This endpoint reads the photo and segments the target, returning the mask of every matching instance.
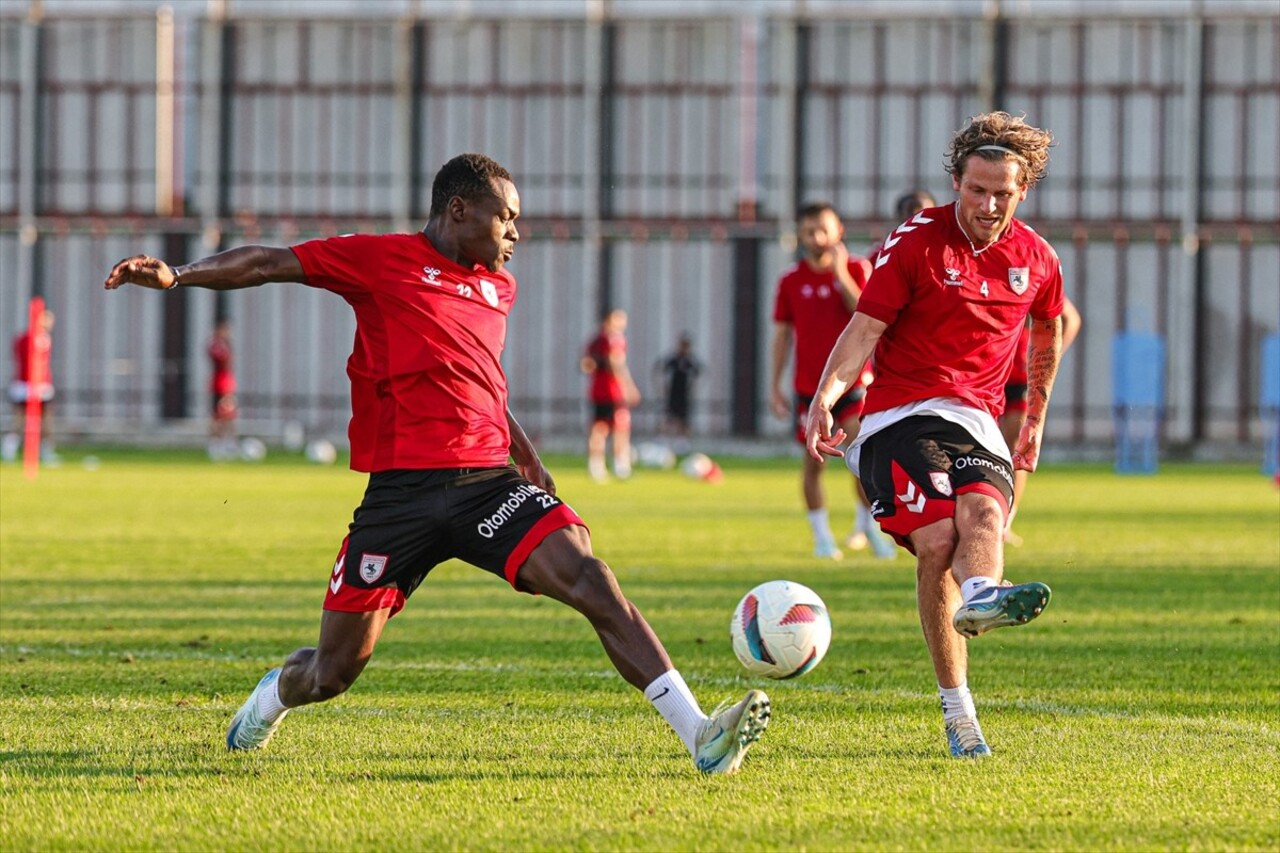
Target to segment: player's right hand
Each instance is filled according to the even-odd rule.
[[[176,277],[172,268],[165,261],[145,255],[137,255],[123,260],[115,265],[104,282],[104,288],[110,290],[119,288],[122,284],[132,284],[152,289],[164,290],[172,287]]]
[[[792,419],[794,414],[784,394],[775,387],[771,392],[771,409],[774,415],[780,418],[787,419]]]
[[[825,462],[825,456],[843,457],[844,453],[838,446],[848,438],[843,429],[836,427],[833,432],[834,421],[830,411],[819,406],[816,400],[810,407],[806,421],[805,434],[807,453],[818,462]]]

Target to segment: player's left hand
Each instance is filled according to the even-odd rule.
[[[532,484],[542,489],[553,496],[557,493],[553,477],[538,457],[534,456],[532,460],[524,463],[517,462],[516,467],[520,474]]]
[[[1014,469],[1034,472],[1038,463],[1042,434],[1042,427],[1038,420],[1028,418],[1021,428],[1013,450],[1013,457]]]

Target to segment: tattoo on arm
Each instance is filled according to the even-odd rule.
[[[1032,326],[1031,344],[1028,356],[1028,420],[1034,423],[1040,422],[1047,407],[1060,361],[1062,341],[1062,322],[1060,317],[1048,321],[1034,320]]]

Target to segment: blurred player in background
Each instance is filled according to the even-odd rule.
[[[691,337],[687,333],[681,335],[676,350],[657,365],[664,381],[664,411],[663,434],[687,441],[690,434],[690,425],[693,383],[701,373],[702,365],[693,354]]]
[[[602,318],[598,334],[588,344],[580,362],[581,370],[590,376],[589,391],[592,413],[588,436],[588,472],[596,482],[605,482],[608,477],[605,460],[607,444],[611,434],[615,477],[629,479],[631,472],[631,409],[640,403],[640,394],[627,366],[625,333],[627,326],[627,312],[614,308]]]
[[[811,456],[843,455],[839,445],[846,437],[833,416],[833,407],[859,379],[866,359],[874,353],[876,377],[868,392],[861,430],[850,447],[848,462],[861,478],[881,527],[917,556],[917,602],[923,630],[937,679],[950,752],[955,758],[990,756],[967,682],[967,637],[1034,619],[1047,606],[1050,590],[1044,583],[1003,584],[1003,531],[1013,496],[1013,471],[1036,469],[1046,412],[1061,353],[1063,292],[1059,259],[1050,245],[1014,216],[1018,204],[1045,174],[1052,135],[1005,112],[977,116],[951,138],[948,170],[959,198],[952,204],[920,210],[885,239],[855,315],[831,353],[806,421],[806,443]],[[1004,390],[1028,316],[1031,320],[1026,421],[1010,452],[995,420],[1004,407]]]
[[[917,189],[905,193],[895,201],[895,214],[899,223],[903,222],[925,208],[937,206],[936,200],[928,191]]]
[[[51,363],[52,333],[56,320],[54,313],[46,308],[40,315],[34,328],[25,330],[13,339],[12,352],[14,360],[14,374],[7,393],[12,409],[13,419],[10,432],[0,437],[0,459],[13,462],[18,456],[25,433],[28,400],[33,396],[40,402],[40,458],[46,464],[56,464],[59,460],[53,438],[52,402],[55,396],[55,388],[51,374],[46,375],[38,384],[32,383],[32,353],[46,365]]]
[[[773,314],[774,326],[771,348],[771,406],[775,415],[793,422],[797,441],[804,442],[804,420],[829,353],[854,312],[872,266],[867,260],[850,255],[843,242],[844,228],[836,209],[827,202],[817,201],[805,205],[797,213],[797,236],[804,255],[778,281]],[[822,476],[822,463],[805,453],[802,471],[802,491],[817,558],[840,560],[843,556],[831,531]],[[845,544],[856,550],[871,545],[877,557],[892,558],[896,548],[875,529],[863,490],[855,477],[856,513],[853,529]],[[870,372],[866,369],[829,409],[847,434],[855,435]],[[782,379],[794,351],[791,396],[783,389]]]
[[[207,353],[211,363],[211,416],[208,451],[210,458],[216,461],[236,458],[239,454],[236,438],[236,419],[237,415],[236,382],[232,364],[232,346],[230,321],[224,318],[217,321],[207,347]]]
[[[519,196],[509,172],[488,157],[469,153],[448,161],[434,177],[429,218],[421,233],[335,237],[284,248],[245,246],[177,267],[142,255],[118,262],[104,283],[109,290],[129,283],[158,290],[193,286],[225,291],[276,282],[300,282],[337,293],[356,311],[355,349],[348,362],[353,414],[349,429],[353,469],[370,473],[368,488],[331,569],[317,647],[299,649],[265,675],[235,716],[226,735],[230,750],[263,747],[291,708],[329,699],[346,691],[363,671],[389,618],[401,609],[435,564],[459,558],[504,578],[514,589],[563,601],[589,619],[616,670],[649,700],[681,737],[700,771],[732,773],[769,721],[769,700],[755,689],[740,702],[705,716],[648,623],[621,591],[611,569],[592,553],[589,531],[575,512],[555,495],[554,481],[509,409],[507,381],[499,363],[517,282],[505,269],[518,240]]]
[[[1005,409],[999,420],[1001,431],[1010,448],[1014,447],[1026,419],[1028,378],[1027,361],[1030,339],[1030,325],[1024,325],[1018,347],[1019,357],[1015,357],[1013,367],[1005,386]],[[1005,544],[1017,547],[1021,546],[1023,539],[1011,529],[1026,488],[1029,472],[1019,468],[1014,473],[1014,484],[1013,497],[1004,532]],[[1082,321],[1076,306],[1064,295],[1062,311],[1062,353],[1066,351],[1079,333]]]

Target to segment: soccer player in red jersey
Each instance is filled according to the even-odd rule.
[[[797,441],[804,443],[805,417],[829,353],[852,316],[872,265],[865,259],[850,255],[843,242],[844,230],[839,215],[830,203],[819,201],[804,205],[797,214],[797,237],[805,255],[779,279],[773,312],[774,328],[771,349],[771,407],[776,416],[794,421]],[[805,454],[802,473],[802,493],[814,541],[815,557],[839,560],[843,556],[831,532],[820,462]],[[893,558],[896,548],[879,534],[872,524],[867,501],[855,477],[854,489],[858,504],[855,524],[846,544],[856,549],[871,544],[878,557]],[[831,408],[834,417],[847,434],[855,434],[870,373],[865,370]],[[794,350],[792,398],[782,388],[783,373]]]
[[[56,322],[54,312],[46,308],[39,316],[34,328],[25,330],[13,339],[12,347],[14,374],[6,393],[12,406],[13,422],[12,431],[0,438],[0,459],[11,461],[16,460],[25,433],[28,398],[35,397],[38,401],[40,420],[40,459],[47,464],[56,464],[60,459],[56,453],[52,433],[52,403],[55,396],[55,388],[51,375],[45,375],[38,384],[32,382],[33,367],[30,358],[33,353],[48,367],[52,348],[52,331]]]
[[[554,481],[508,407],[508,390],[500,359],[517,285],[505,268],[518,240],[519,195],[508,171],[486,156],[466,153],[447,162],[434,178],[429,218],[421,233],[349,236],[307,242],[288,248],[244,246],[178,267],[142,254],[118,262],[104,283],[107,290],[130,284],[161,290],[191,286],[228,290],[278,282],[300,282],[337,293],[356,313],[355,347],[347,363],[352,395],[351,466],[370,475],[368,487],[331,569],[317,647],[300,648],[265,675],[233,719],[226,736],[229,749],[253,749],[265,745],[290,709],[332,698],[349,689],[366,665],[389,618],[399,611],[435,565],[454,557],[503,577],[514,589],[560,600],[588,618],[615,668],[652,703],[679,735],[703,773],[732,773],[769,722],[769,700],[762,691],[750,690],[742,701],[705,715],[646,620],[621,591],[610,568],[592,553],[589,531],[576,513],[556,496]]]
[[[641,396],[626,363],[626,338],[627,316],[625,311],[616,308],[609,311],[601,322],[599,332],[588,344],[580,363],[582,371],[590,376],[589,396],[592,406],[592,416],[588,437],[588,472],[596,482],[604,482],[608,476],[605,462],[606,446],[611,432],[613,440],[614,473],[621,480],[631,476],[631,407],[638,405]]]
[[[807,449],[815,459],[844,455],[838,446],[846,437],[833,421],[832,406],[855,382],[872,353],[876,378],[868,390],[861,427],[846,461],[859,474],[881,527],[917,557],[917,607],[938,683],[951,755],[973,758],[990,755],[967,684],[967,637],[1034,619],[1048,603],[1050,589],[1042,583],[1003,585],[1003,531],[1013,492],[1013,470],[1036,468],[1050,394],[1060,360],[1063,298],[1060,262],[1051,246],[1013,214],[1046,169],[1052,134],[1005,112],[977,115],[951,139],[948,170],[958,197],[952,204],[925,209],[898,227],[885,241],[857,309],[828,360],[806,423]],[[1018,352],[1019,333],[1030,315],[1027,419],[1011,451],[995,423],[1004,406],[1004,386]]]
[[[221,319],[216,324],[206,349],[212,368],[210,381],[211,407],[210,438],[208,452],[211,459],[217,460],[234,458],[237,454],[235,431],[235,420],[239,411],[235,395],[236,382],[232,366],[232,346],[229,320]]]

